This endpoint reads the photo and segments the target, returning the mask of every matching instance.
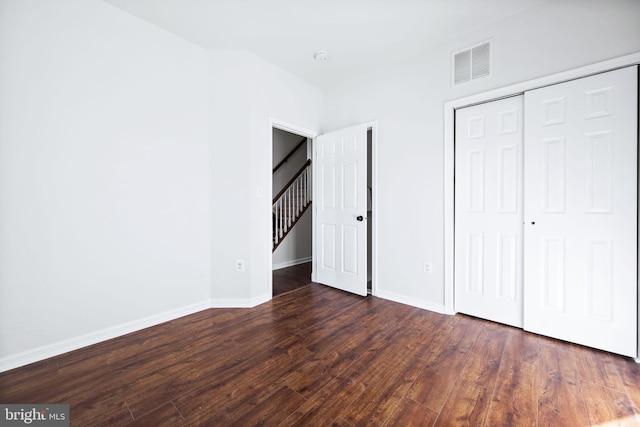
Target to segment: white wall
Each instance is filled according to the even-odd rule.
[[[208,124],[208,52],[97,0],[3,0],[0,4],[0,232],[0,370],[25,363],[130,330],[150,322],[195,310],[210,301]]]
[[[244,52],[211,52],[210,57],[210,82],[211,104],[210,124],[211,152],[211,189],[216,199],[212,200],[211,231],[212,300],[216,306],[252,306],[271,298],[271,231],[272,227],[271,206],[272,167],[271,138],[272,120],[291,124],[315,133],[319,126],[322,98],[319,90],[250,53]],[[245,260],[246,270],[242,272],[236,270],[236,260]]]
[[[378,121],[377,156],[377,233],[378,241],[376,295],[439,311],[444,310],[443,248],[444,244],[443,185],[443,102],[450,100],[634,52],[640,51],[640,2],[628,0],[607,1],[587,0],[562,0],[547,3],[511,20],[499,22],[467,34],[425,54],[423,61],[403,64],[375,70],[325,93],[322,130],[327,131],[372,120]],[[450,84],[451,52],[490,39],[493,44],[493,72],[491,77],[454,88]],[[423,272],[424,261],[434,262],[434,271],[431,276]]]

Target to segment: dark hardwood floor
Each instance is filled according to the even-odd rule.
[[[290,267],[274,270],[272,274],[273,278],[273,296],[277,296],[300,288],[311,284],[311,262],[308,262]]]
[[[71,426],[166,426],[179,425],[212,426],[238,425],[303,426],[309,425],[358,426],[604,426],[640,424],[640,366],[626,358],[530,334],[523,331],[463,315],[447,316],[369,296],[364,298],[312,283],[252,309],[211,309],[8,372],[0,374],[0,403],[66,403],[71,405]]]

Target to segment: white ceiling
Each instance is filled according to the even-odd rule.
[[[550,0],[102,0],[210,50],[247,50],[321,88],[325,88],[344,79],[381,64],[416,59],[432,48],[467,32],[522,12]],[[313,54],[321,49],[329,52],[329,60],[324,63],[314,63]]]

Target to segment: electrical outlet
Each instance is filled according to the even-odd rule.
[[[236,260],[236,271],[243,272],[241,271],[245,271],[245,261],[241,259],[237,259],[239,260]]]
[[[424,272],[428,274],[432,274],[433,272],[433,263],[429,262],[424,262],[424,267],[423,265]]]

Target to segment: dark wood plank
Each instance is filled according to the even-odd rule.
[[[287,427],[312,426],[316,425],[321,426],[330,425],[338,420],[339,414],[347,411],[349,406],[364,392],[365,386],[362,384],[349,378],[339,377],[333,379],[324,387],[317,392],[279,425],[281,427]]]
[[[508,329],[500,325],[486,322],[480,332],[469,351],[457,385],[452,391],[443,408],[435,424],[444,426],[451,425],[468,426],[483,425],[488,412],[502,357],[508,334]]]
[[[477,338],[469,352],[463,369],[461,373],[461,378],[474,382],[490,390],[493,390],[502,358],[508,335],[509,330],[503,326],[489,322],[485,322]]]
[[[419,427],[430,426],[434,424],[439,414],[426,407],[406,397],[401,400],[395,411],[385,424],[385,427],[403,426],[404,427]]]
[[[339,417],[331,423],[331,427],[354,427],[353,425],[347,422],[343,419]]]
[[[211,309],[4,373],[0,373],[0,400],[4,403],[69,403],[73,425],[276,425],[289,426],[312,425],[341,426],[520,425],[635,425],[640,423],[640,366],[630,359],[531,334],[513,328],[462,315],[447,316],[373,297],[364,298],[312,283],[251,309]]]
[[[617,391],[609,388],[593,384],[585,381],[581,385],[581,390],[585,400],[588,417],[592,425],[640,425],[640,416],[637,415],[626,393]]]
[[[452,391],[452,398],[448,399],[434,425],[437,426],[482,426],[487,415],[491,397],[491,390],[473,381],[462,379],[456,383],[456,385]]]
[[[365,388],[356,401],[349,406],[346,411],[341,412],[341,418],[354,425],[383,425],[392,415],[425,364],[417,358],[411,358],[407,360],[394,348],[390,346],[380,353],[378,357],[364,370],[357,375],[352,375],[352,377],[364,384]]]
[[[632,359],[619,357],[613,357],[613,363],[615,364],[624,386],[624,390],[634,406],[636,414],[640,414],[640,363],[635,363]]]
[[[508,331],[509,335],[505,347],[503,354],[504,358],[515,361],[518,360],[529,363],[536,363],[538,356],[541,337],[535,334],[526,332],[521,329],[509,328]]]
[[[278,425],[304,403],[304,398],[294,391],[285,386],[279,389],[266,399],[261,401],[254,405],[249,403],[240,409],[241,416],[234,419],[231,424],[241,426],[266,425]]]
[[[97,397],[95,396],[90,399],[84,399],[75,397],[71,400],[63,401],[70,405],[70,417],[72,425],[90,426],[105,426],[122,425],[131,422],[132,418],[131,414],[121,396],[113,396],[104,395]]]
[[[58,370],[57,365],[54,359],[47,359],[47,360],[25,366],[21,368],[11,370],[0,374],[0,402],[8,404],[13,403],[37,403],[44,402],[43,395],[48,392],[44,390],[55,386],[59,381]],[[40,382],[43,388],[34,389],[34,384]],[[50,401],[49,403],[63,403]]]
[[[130,427],[136,427],[155,426],[159,427],[168,426],[184,426],[188,425],[175,406],[171,403],[167,403],[159,408],[132,421],[126,425]]]
[[[290,267],[274,270],[272,274],[273,297],[278,296],[289,292],[294,291],[311,284],[311,262],[308,262]]]
[[[609,353],[597,351],[580,346],[575,346],[573,350],[577,365],[578,375],[582,382],[589,382],[593,384],[603,386],[615,390],[623,392],[625,391],[621,377],[619,375],[613,360],[614,356]]]
[[[537,374],[535,365],[523,361],[519,358],[512,359],[504,358],[499,372],[492,400],[486,420],[486,426],[506,426],[535,427],[537,423]]]
[[[281,345],[268,352],[264,352],[251,359],[245,364],[234,369],[225,375],[225,381],[220,381],[217,377],[205,386],[194,390],[176,399],[175,404],[182,415],[188,420],[197,419],[200,424],[204,421],[210,425],[224,425],[233,422],[252,408],[258,406],[284,389],[281,379],[287,372],[305,361],[312,354],[308,350],[301,346],[297,337],[292,337],[285,345]]]
[[[538,424],[542,425],[567,426],[565,427],[575,426],[590,425],[584,399],[579,386],[577,369],[574,357],[571,351],[572,345],[544,338],[540,345],[538,376]]]
[[[432,356],[422,373],[418,377],[409,391],[407,396],[415,401],[424,405],[435,412],[439,413],[459,378],[467,357],[467,354],[479,335],[481,322],[465,316],[457,316],[457,321],[449,333],[442,333],[435,337],[431,344]]]
[[[428,315],[421,311],[416,310],[397,327],[390,334],[385,340],[373,348],[378,351],[370,351],[350,366],[345,374],[363,383],[366,387],[359,399],[348,408],[348,413],[343,414],[342,418],[354,425],[383,425],[393,414],[396,408],[413,384],[428,360],[425,356],[428,352],[432,338],[437,335],[437,327],[443,327],[451,317],[432,314]]]
[[[291,373],[285,380],[286,384],[306,397],[310,396],[326,384],[330,379],[335,377],[356,362],[358,363],[351,370],[364,369],[361,365],[370,359],[365,356],[373,354],[386,344],[385,338],[392,334],[405,318],[417,309],[388,301],[372,300],[366,304],[367,311],[353,310],[338,314],[328,322],[316,324],[304,332],[304,339],[307,344],[307,348],[314,352],[314,357],[307,363]]]
[[[247,353],[236,347],[226,349],[218,349],[217,352],[225,352],[232,357],[225,356],[221,357],[216,355],[213,350],[202,352],[187,359],[179,357],[168,361],[163,369],[154,369],[139,376],[131,385],[129,381],[116,389],[125,395],[130,409],[134,417],[144,414],[171,400],[176,397],[186,393],[208,382],[209,377],[227,377],[239,364],[247,362]]]

